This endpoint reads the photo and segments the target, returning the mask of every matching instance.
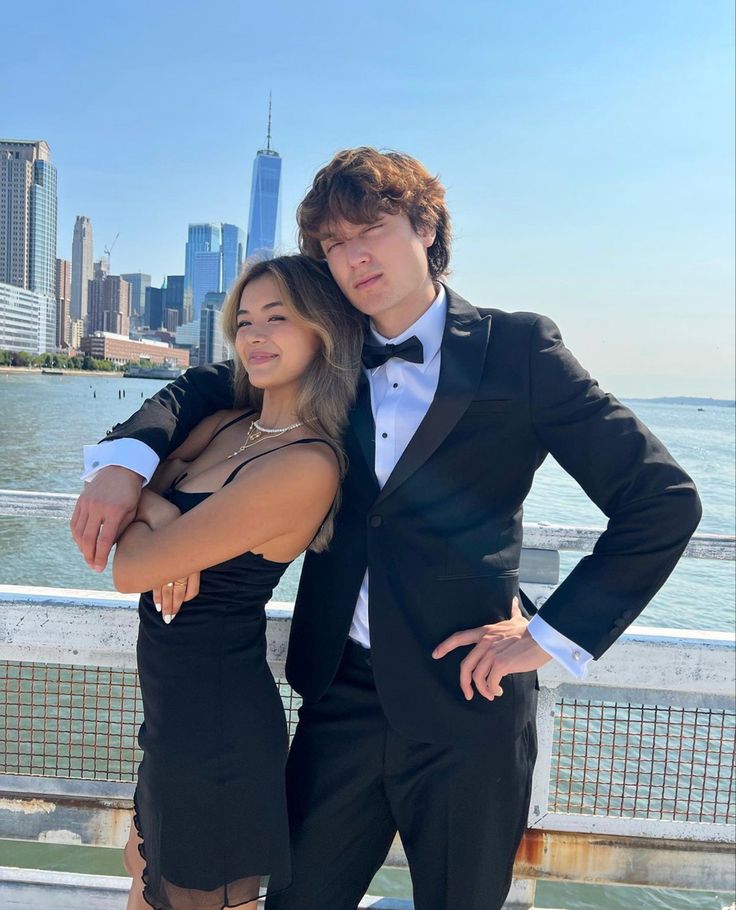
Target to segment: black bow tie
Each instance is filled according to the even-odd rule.
[[[423,347],[421,342],[416,336],[412,336],[398,345],[390,344],[381,345],[365,342],[362,351],[362,362],[367,369],[373,369],[382,365],[390,359],[395,357],[414,363],[424,363]]]

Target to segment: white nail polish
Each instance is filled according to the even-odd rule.
[[[155,605],[156,611],[160,613],[161,611],[161,605],[158,603],[153,604]]]
[[[163,618],[166,624],[170,624],[173,618],[174,617],[170,614],[166,614]]]

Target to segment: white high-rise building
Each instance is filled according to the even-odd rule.
[[[70,314],[72,319],[80,319],[86,323],[88,316],[88,282],[94,278],[93,249],[93,237],[91,219],[87,216],[81,215],[76,218],[74,227],[72,251],[72,277]]]
[[[57,304],[53,297],[10,284],[0,283],[0,350],[23,351],[31,355],[53,352],[56,348]]]

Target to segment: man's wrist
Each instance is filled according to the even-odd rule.
[[[550,625],[543,618],[539,612],[528,622],[527,631],[541,649],[545,651],[550,657],[559,663],[573,676],[579,679],[585,678],[592,655],[580,646]]]
[[[110,466],[116,466],[124,468],[142,477],[144,485],[148,483],[153,475],[159,463],[158,455],[147,445],[135,439],[118,439],[94,445],[84,446],[84,470],[81,479],[85,481],[92,480],[101,469]]]

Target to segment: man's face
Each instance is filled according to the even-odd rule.
[[[343,221],[324,226],[327,237],[320,242],[332,276],[349,301],[361,312],[372,318],[378,331],[387,337],[395,337],[416,320],[434,299],[435,291],[428,267],[427,250],[434,242],[435,231],[418,235],[406,214],[384,214],[374,222],[358,225]]]

